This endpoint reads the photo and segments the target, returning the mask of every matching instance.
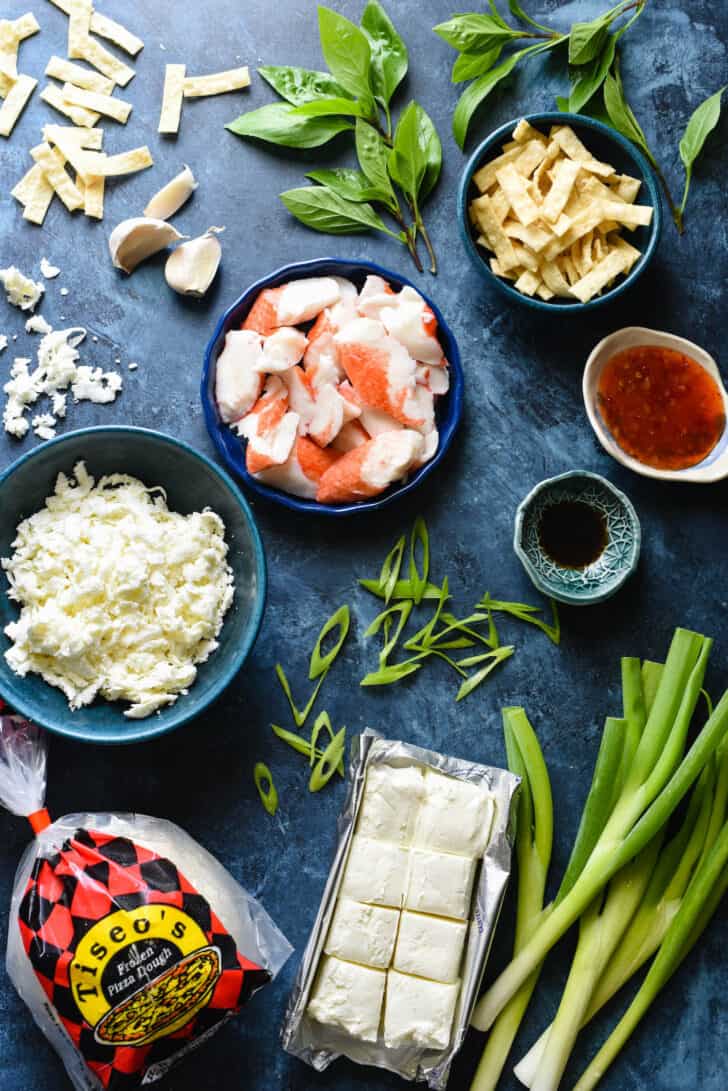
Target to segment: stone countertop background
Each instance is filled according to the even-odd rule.
[[[364,522],[304,520],[253,499],[267,555],[271,583],[264,622],[254,653],[223,699],[201,720],[147,746],[104,749],[51,740],[49,806],[55,816],[74,810],[140,811],[173,819],[209,849],[262,901],[298,950],[278,980],[165,1081],[170,1091],[244,1087],[251,1091],[382,1090],[403,1086],[395,1076],[340,1061],[322,1076],[282,1052],[277,1035],[289,988],[318,905],[335,840],[335,818],[345,793],[341,781],[311,797],[302,759],[272,737],[270,721],[287,722],[287,707],[272,670],[280,659],[298,696],[306,692],[306,659],[322,621],[343,601],[352,607],[353,632],[319,703],[352,732],[370,724],[388,735],[482,762],[505,762],[499,711],[503,704],[524,704],[540,736],[554,785],[556,828],[552,882],[557,882],[575,833],[604,717],[619,708],[619,655],[663,657],[674,626],[681,623],[717,637],[709,685],[717,694],[726,679],[727,486],[692,487],[658,484],[627,472],[602,452],[588,427],[580,397],[581,366],[595,341],[628,323],[658,327],[698,340],[720,360],[725,357],[725,303],[720,299],[728,273],[725,191],[725,116],[695,174],[684,237],[667,222],[654,264],[628,298],[586,317],[558,320],[505,304],[472,270],[457,236],[454,199],[463,160],[449,133],[457,92],[448,79],[454,54],[429,28],[450,15],[450,5],[436,0],[390,0],[389,11],[410,48],[407,88],[435,118],[444,144],[444,174],[426,215],[442,266],[438,278],[421,277],[459,338],[466,374],[466,416],[453,453],[415,497]],[[199,4],[110,0],[99,7],[145,39],[134,81],[118,93],[135,105],[128,126],[105,125],[109,151],[148,143],[157,162],[153,170],[109,183],[103,224],[68,215],[56,199],[41,230],[25,223],[9,191],[26,170],[42,124],[62,120],[35,95],[11,138],[0,148],[0,267],[13,263],[38,278],[41,255],[62,268],[38,311],[55,326],[87,326],[83,360],[111,368],[120,356],[125,390],[113,406],[71,405],[61,432],[93,424],[129,423],[161,429],[212,453],[197,397],[203,349],[217,315],[253,280],[287,261],[329,255],[372,259],[411,275],[408,256],[393,243],[367,236],[330,238],[307,231],[288,216],[274,194],[300,183],[313,164],[351,162],[347,138],[324,150],[299,153],[241,141],[222,127],[240,112],[274,100],[255,66],[268,63],[321,67],[314,0],[282,0],[276,5],[220,0]],[[502,635],[517,644],[517,654],[474,695],[458,706],[449,668],[432,663],[410,682],[376,692],[356,686],[377,654],[362,636],[378,605],[356,586],[356,577],[376,574],[385,552],[421,511],[430,526],[435,579],[447,574],[458,608],[467,609],[487,588],[497,597],[538,601],[510,546],[516,504],[538,480],[572,468],[602,472],[632,497],[642,520],[644,545],[639,573],[614,601],[586,610],[563,609],[563,645],[555,649],[539,632],[503,622]],[[627,40],[623,67],[627,92],[676,192],[682,187],[676,144],[692,108],[725,81],[728,8],[705,0],[653,0]],[[725,908],[603,1083],[610,1091],[725,1089]],[[186,162],[193,168],[201,187],[174,221],[179,230],[196,235],[213,223],[226,225],[222,271],[204,303],[188,302],[166,289],[159,256],[125,279],[111,267],[105,242],[114,223],[140,213],[148,198]],[[0,988],[0,1091],[59,1091],[69,1085],[64,1072],[5,977]],[[165,62],[185,61],[191,74],[250,64],[250,91],[185,102],[179,138],[158,137],[156,130]],[[473,125],[471,145],[498,124],[527,110],[550,109],[565,86],[560,63],[531,60]],[[42,33],[21,46],[21,70],[40,77],[50,54],[65,56],[66,17],[46,0],[35,0]],[[552,1015],[571,946],[567,940],[549,963],[518,1041],[526,1047]],[[0,814],[0,942],[3,946],[14,871],[28,838],[27,826]],[[563,27],[604,10],[603,0],[542,0],[525,5],[534,16]],[[21,335],[0,358],[3,379],[13,355],[35,352],[19,311],[0,303],[0,332]],[[282,802],[275,819],[261,808],[250,774],[257,759],[270,763]],[[582,1036],[570,1074],[580,1071],[621,1009],[618,1002]],[[465,1091],[479,1054],[482,1036],[472,1033],[452,1073],[451,1090]],[[508,957],[511,913],[507,905],[495,943],[490,971]],[[39,442],[32,436],[20,442],[0,438],[0,470]],[[13,18],[28,10],[28,0],[2,0],[2,15]],[[336,8],[358,20],[362,0],[337,0]],[[507,1074],[503,1089],[520,1086]]]

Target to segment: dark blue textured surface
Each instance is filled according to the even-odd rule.
[[[365,726],[479,761],[503,762],[499,709],[505,703],[525,703],[543,740],[556,799],[555,880],[573,838],[604,715],[619,706],[619,654],[660,657],[677,622],[717,636],[709,684],[714,691],[726,685],[727,487],[664,486],[628,473],[597,448],[581,406],[580,370],[593,344],[613,328],[634,323],[666,328],[699,341],[720,360],[726,351],[725,119],[696,172],[683,239],[667,223],[655,261],[633,293],[610,307],[567,323],[511,306],[481,283],[457,237],[456,185],[464,160],[448,133],[457,91],[447,83],[453,52],[428,31],[451,12],[442,0],[396,0],[390,8],[410,47],[412,74],[407,87],[435,117],[444,139],[446,168],[427,217],[441,260],[441,276],[421,279],[455,329],[466,370],[466,419],[452,454],[416,496],[366,522],[321,525],[254,501],[270,562],[270,596],[261,636],[243,673],[204,720],[147,746],[99,750],[54,739],[51,750],[49,804],[56,815],[78,808],[136,810],[174,819],[219,857],[265,903],[300,952],[306,940],[333,847],[342,784],[310,797],[300,758],[273,739],[268,724],[286,721],[286,706],[272,673],[278,658],[286,665],[296,694],[307,693],[306,657],[323,618],[347,600],[355,617],[352,637],[324,692],[333,720],[354,730]],[[141,363],[114,407],[72,406],[66,428],[95,423],[137,423],[177,434],[211,454],[197,395],[202,356],[215,316],[255,279],[286,262],[332,253],[332,242],[295,225],[274,197],[324,160],[347,162],[346,140],[327,152],[290,153],[244,144],[222,128],[244,106],[262,105],[273,97],[257,76],[249,93],[186,102],[179,140],[159,139],[156,128],[165,61],[184,61],[197,73],[244,63],[294,63],[320,68],[313,0],[282,0],[276,5],[225,0],[196,4],[109,1],[101,7],[146,39],[136,78],[122,94],[136,106],[128,127],[106,126],[111,151],[148,141],[158,163],[153,170],[110,185],[104,225],[72,218],[56,202],[42,231],[24,223],[8,191],[26,169],[42,123],[59,120],[36,97],[0,156],[0,263],[37,271],[42,253],[64,269],[49,286],[42,312],[54,325],[84,324],[100,341],[86,344],[85,358],[111,367],[116,356]],[[355,576],[375,573],[397,534],[422,510],[433,536],[435,574],[448,574],[458,607],[467,608],[487,589],[500,596],[532,598],[530,585],[511,549],[513,516],[519,501],[537,480],[576,467],[604,473],[631,496],[642,520],[645,547],[638,576],[611,603],[584,611],[564,609],[564,644],[556,650],[539,633],[509,628],[518,652],[490,684],[456,707],[452,678],[436,665],[392,691],[358,691],[357,684],[375,655],[361,637],[377,606],[355,587]],[[725,81],[728,12],[712,0],[653,0],[626,42],[623,67],[626,86],[651,143],[659,149],[675,190],[681,183],[676,144],[691,108]],[[723,1091],[726,1085],[725,909],[603,1084],[612,1091]],[[395,1077],[341,1063],[321,1077],[281,1053],[277,1034],[296,955],[278,982],[167,1080],[174,1091],[247,1088],[251,1091],[376,1091],[403,1086]],[[113,223],[140,212],[149,196],[185,162],[196,170],[201,188],[175,221],[185,233],[225,223],[223,272],[203,306],[172,296],[161,279],[162,259],[150,261],[127,280],[112,270],[104,244]],[[0,1088],[4,1091],[62,1091],[66,1077],[6,979],[0,989]],[[473,130],[473,142],[519,111],[549,109],[564,87],[559,64],[535,59]],[[22,69],[39,76],[51,52],[65,55],[66,18],[46,0],[34,2],[44,32],[22,46]],[[569,945],[552,958],[519,1041],[525,1046],[552,1015]],[[0,814],[0,906],[7,908],[14,870],[29,834],[24,823]],[[407,255],[388,242],[364,237],[340,240],[339,254],[379,261],[411,275]],[[525,2],[535,16],[561,24],[607,7],[598,0]],[[269,761],[283,802],[274,820],[261,809],[250,774],[257,759]],[[473,1034],[450,1085],[465,1090],[480,1040]],[[0,466],[38,441],[0,440]],[[577,1051],[582,1063],[605,1033],[600,1019]],[[0,327],[9,334],[22,331],[21,315],[2,305]],[[496,939],[495,959],[503,958],[510,939],[507,918]],[[3,0],[2,15],[21,15],[29,0]],[[360,0],[344,0],[337,8],[358,16]],[[6,375],[12,348],[0,358],[0,373]]]

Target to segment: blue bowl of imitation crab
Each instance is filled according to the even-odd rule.
[[[208,432],[223,463],[255,494],[298,512],[340,516],[377,510],[412,492],[432,473],[447,453],[462,415],[464,378],[456,339],[435,303],[407,278],[370,262],[323,258],[287,265],[254,283],[221,315],[205,353],[200,391]]]

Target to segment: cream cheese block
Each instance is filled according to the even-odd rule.
[[[377,1040],[380,1025],[382,1004],[387,976],[384,971],[348,962],[329,956],[323,957],[308,1006],[308,1014],[318,1022],[337,1027],[362,1040],[373,1042]]]
[[[357,901],[399,908],[403,903],[408,873],[408,851],[390,842],[379,841],[356,834],[352,839],[349,855],[339,894]]]
[[[394,949],[400,915],[397,909],[360,903],[347,898],[340,898],[337,903],[324,948],[326,954],[368,966],[385,969],[390,965]]]
[[[414,1045],[427,1049],[445,1049],[450,1041],[453,1019],[460,983],[446,984],[400,973],[394,969],[387,972],[387,988],[384,1019],[384,1040],[387,1047]]]
[[[453,983],[458,981],[463,948],[468,926],[465,921],[457,921],[406,911],[402,913],[393,966],[395,970],[440,982]]]
[[[404,904],[407,909],[439,916],[466,920],[470,915],[473,883],[477,866],[477,860],[466,857],[420,849],[412,849],[410,853],[410,867]]]
[[[414,846],[476,858],[482,856],[489,842],[494,813],[493,799],[487,792],[477,785],[438,773],[428,767],[425,773],[425,796],[418,815],[414,842]]]
[[[368,768],[364,793],[360,807],[357,828],[358,833],[370,838],[387,841],[406,846],[411,844],[420,803],[424,795],[424,778],[422,768],[417,766],[398,767],[387,765],[372,765]]]

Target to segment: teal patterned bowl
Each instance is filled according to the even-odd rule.
[[[515,524],[514,548],[532,582],[539,591],[561,602],[573,605],[590,605],[604,601],[616,593],[636,569],[640,555],[641,529],[637,514],[629,498],[600,475],[588,472],[572,471],[543,481],[532,490],[518,507]],[[602,515],[606,524],[607,544],[596,560],[581,569],[561,566],[545,552],[540,541],[539,528],[544,512],[555,504],[575,501],[586,503]]]

